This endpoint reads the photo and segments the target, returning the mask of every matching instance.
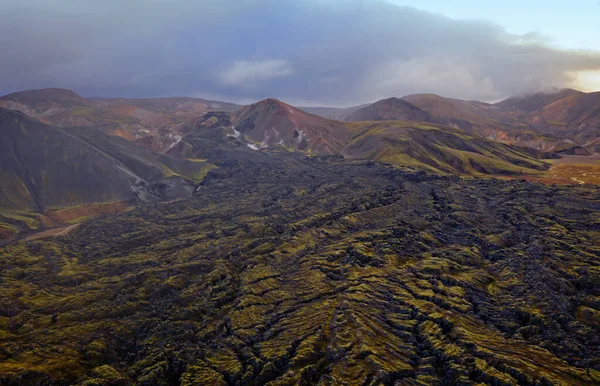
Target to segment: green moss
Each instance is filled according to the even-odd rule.
[[[547,120],[546,122],[551,125],[562,126],[568,126],[567,123],[556,121],[551,120]]]

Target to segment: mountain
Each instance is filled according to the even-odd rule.
[[[485,138],[523,147],[529,147],[545,152],[556,152],[570,154],[585,154],[600,151],[600,139],[597,131],[600,126],[600,93],[586,93],[569,89],[563,89],[513,97],[494,104],[443,97],[433,94],[414,94],[400,98],[388,98],[365,106],[342,109],[328,108],[309,108],[308,111],[346,121],[391,120],[395,119],[414,122],[425,121],[459,128],[469,133],[477,134]]]
[[[161,152],[165,151],[175,143],[193,127],[199,119],[209,112],[216,111],[235,112],[241,107],[234,104],[195,98],[172,97],[174,98],[165,98],[131,99],[123,98],[91,98],[87,101],[98,109],[139,121],[144,128],[143,133],[127,138],[137,140],[155,151]],[[118,135],[127,136],[127,130],[114,132]]]
[[[425,110],[441,123],[447,124],[452,124],[464,130],[470,130],[475,125],[483,126],[497,124],[506,118],[500,109],[490,104],[477,101],[471,101],[449,98],[445,98],[435,94],[414,94],[401,98]]]
[[[597,95],[584,93],[574,90],[561,90],[556,92],[538,93],[527,96],[510,98],[495,104],[446,98],[431,94],[422,94],[410,95],[403,98],[422,108],[434,116],[437,122],[457,127],[471,133],[476,133],[484,137],[523,147],[531,147],[542,151],[575,152],[577,147],[586,147],[593,152],[599,143],[596,128],[600,123],[600,115],[596,109],[600,109],[600,101]]]
[[[210,168],[209,164],[155,154],[124,139],[109,135],[93,128],[59,128],[42,123],[19,112],[0,108],[0,212],[5,214],[20,211],[46,214],[50,212],[98,204],[122,202],[134,200],[149,201],[178,198],[191,195],[195,183],[199,182]]]
[[[449,173],[475,175],[492,174],[500,175],[535,174],[539,171],[547,169],[549,165],[539,159],[543,155],[531,149],[525,149],[485,139],[473,134],[468,134],[458,129],[440,125],[423,123],[392,121],[384,122],[358,122],[349,124],[353,134],[353,138],[343,151],[343,155],[351,158],[368,159],[403,166],[417,166],[436,173]]]
[[[472,175],[508,175],[535,174],[548,168],[548,164],[539,159],[552,156],[536,150],[521,148],[481,138],[476,134],[468,134],[456,128],[422,122],[386,121],[370,121],[359,123],[344,123],[322,119],[300,111],[277,100],[266,100],[240,110],[241,115],[233,118],[233,123],[227,113],[212,113],[205,115],[187,135],[166,153],[178,157],[204,158],[217,165],[228,159],[243,159],[250,157],[247,148],[254,151],[265,148],[269,150],[299,150],[315,154],[338,154],[351,158],[387,162],[402,166],[410,165],[438,173],[450,173]],[[308,135],[307,144],[335,143],[335,146],[319,147],[305,147],[294,139],[293,134],[304,130]],[[411,107],[408,102],[397,100],[391,102],[394,106]],[[408,110],[419,115],[423,111],[415,107]],[[366,111],[382,111],[385,104],[381,102],[379,110],[374,108]],[[330,139],[334,135],[338,135],[334,142]],[[294,146],[289,146],[290,140]]]
[[[101,110],[95,108],[82,97],[71,90],[53,88],[51,89],[31,90],[9,94],[0,98],[0,107],[20,111],[45,123],[61,127],[78,126],[123,126],[140,128],[141,124],[138,120],[128,117]]]
[[[554,93],[541,93],[509,99],[496,104],[501,107],[517,113],[526,114],[525,120],[539,132],[543,133],[572,142],[573,146],[583,147],[587,151],[595,152],[600,151],[600,92],[586,93],[574,90],[567,89]]]
[[[337,154],[343,148],[348,137],[348,130],[342,122],[328,119],[305,112],[275,99],[267,99],[245,107],[238,111],[233,121],[235,130],[252,142],[249,146],[258,148],[276,145],[286,148],[325,154]]]
[[[13,93],[0,98],[0,107],[21,111],[46,123],[61,127],[83,126],[100,128],[105,132],[125,138],[131,141],[137,141],[155,151],[163,152],[176,142],[207,112],[216,110],[232,112],[240,107],[234,104],[195,98],[165,98],[143,99],[111,98],[92,98],[86,99],[69,90],[59,89],[42,89]]]
[[[532,113],[543,108],[548,105],[556,101],[568,97],[585,95],[583,92],[571,89],[554,89],[547,91],[514,96],[495,104],[495,106],[505,110],[514,110],[525,113]]]
[[[346,121],[374,121],[391,120],[412,121],[435,122],[434,118],[426,111],[404,100],[397,98],[388,98],[374,103],[370,105],[361,108],[357,110],[345,117]]]
[[[11,102],[15,103],[15,107],[18,104],[34,110],[43,111],[49,110],[53,108],[65,108],[77,106],[86,106],[88,105],[84,98],[70,90],[58,88],[47,88],[49,89],[30,90],[12,93],[0,98],[0,100],[7,103]]]
[[[190,199],[141,206],[127,212],[86,221],[65,237],[36,241],[22,241],[0,248],[0,337],[0,385],[547,385],[590,385],[599,383],[600,287],[598,276],[600,189],[596,186],[553,186],[510,180],[460,178],[408,171],[382,164],[289,152],[276,157],[265,152],[251,152],[260,162],[247,161],[211,171]]]

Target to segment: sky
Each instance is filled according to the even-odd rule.
[[[600,0],[544,1],[539,0],[490,2],[462,0],[443,1],[361,0],[105,0],[0,0],[0,94],[29,89],[59,87],[71,89],[84,96],[137,97],[191,96],[242,103],[273,97],[301,106],[348,106],[416,93],[433,93],[456,98],[496,101],[514,95],[565,87],[589,91],[600,89]]]

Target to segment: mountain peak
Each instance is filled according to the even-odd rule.
[[[275,98],[267,98],[253,104],[253,106],[259,105],[264,105],[283,106],[291,106]]]
[[[413,121],[434,121],[433,117],[426,111],[408,101],[394,97],[380,100],[371,105],[358,109],[347,117],[347,121],[375,121],[390,120]]]
[[[260,143],[262,147],[277,145],[304,151],[314,151],[320,153],[336,153],[340,151],[344,144],[349,130],[343,123],[318,116],[305,112],[285,103],[273,98],[268,98],[240,110],[235,119],[235,128],[246,136],[249,140]]]

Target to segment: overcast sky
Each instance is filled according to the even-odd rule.
[[[573,87],[589,91],[600,88],[600,35],[598,23],[600,8],[598,1],[575,0],[568,2],[510,1],[481,5],[482,1],[320,0],[101,0],[0,0],[0,94],[22,90],[49,87],[69,88],[85,96],[157,97],[162,96],[194,96],[245,103],[269,97],[275,97],[297,105],[320,105],[343,106],[375,101],[383,98],[424,92],[459,98],[495,101],[511,95],[554,87]]]

